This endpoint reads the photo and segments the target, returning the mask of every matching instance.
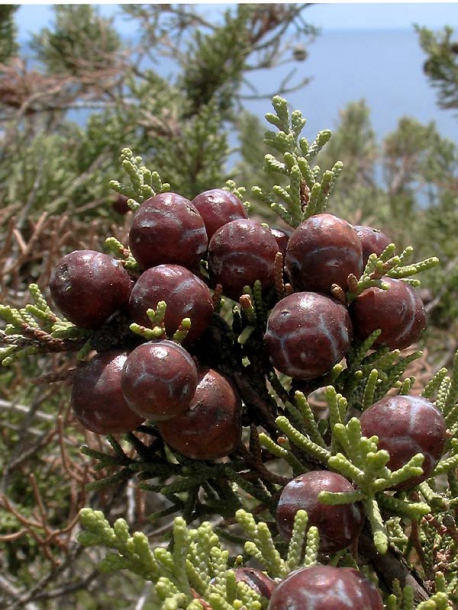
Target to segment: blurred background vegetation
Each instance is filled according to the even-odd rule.
[[[242,84],[254,70],[267,68],[279,61],[295,62],[307,59],[307,47],[319,33],[307,20],[308,4],[234,5],[218,23],[206,20],[193,5],[127,5],[122,10],[140,25],[141,37],[128,46],[108,19],[100,17],[94,5],[56,5],[54,26],[44,29],[31,40],[33,63],[21,55],[16,38],[15,5],[0,6],[0,302],[20,308],[28,301],[27,285],[36,281],[45,293],[52,267],[63,254],[75,248],[103,249],[107,234],[124,239],[130,218],[116,206],[117,196],[108,187],[109,180],[123,178],[119,162],[119,151],[127,145],[178,192],[191,199],[206,189],[223,186],[229,178],[244,188],[256,214],[272,222],[272,213],[249,196],[252,184],[267,187],[269,178],[263,171],[265,121],[245,111],[240,94]],[[147,517],[155,501],[125,482],[104,493],[86,491],[85,483],[99,475],[89,460],[78,453],[82,443],[101,449],[105,441],[81,430],[69,414],[65,376],[72,359],[57,355],[15,366],[0,372],[0,607],[56,609],[69,606],[76,609],[151,608],[148,586],[130,576],[129,585],[112,575],[108,587],[96,569],[96,551],[82,553],[75,541],[76,515],[81,506],[101,507],[109,517],[124,515],[133,528],[146,529],[152,539],[163,535],[169,524],[148,524]],[[384,230],[400,249],[412,244],[416,260],[435,255],[441,258],[441,267],[423,275],[422,288],[430,323],[423,340],[427,373],[450,365],[458,345],[458,150],[456,144],[440,135],[435,126],[407,117],[379,144],[370,122],[370,109],[364,101],[355,101],[342,110],[337,128],[316,163],[328,169],[339,159],[345,164],[329,210],[356,224],[367,224]],[[458,44],[450,27],[438,33],[418,26],[418,42],[427,56],[424,71],[444,112],[456,112],[458,105]],[[153,68],[162,56],[174,61],[174,74],[167,79]],[[288,91],[307,85],[307,80],[283,83],[276,92],[287,97]],[[304,45],[291,50],[283,44],[290,33],[299,34]],[[71,120],[71,112],[83,109],[89,113],[84,125]]]

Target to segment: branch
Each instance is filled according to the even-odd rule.
[[[358,550],[360,554],[360,559],[363,559],[364,563],[371,563],[379,578],[381,583],[385,584],[389,591],[393,591],[393,587],[396,580],[398,580],[402,588],[408,585],[412,587],[414,595],[414,600],[417,604],[430,598],[430,594],[427,590],[425,585],[417,574],[414,568],[409,567],[406,562],[398,552],[394,548],[389,547],[387,552],[382,555],[376,550],[371,533],[365,530],[360,534]]]

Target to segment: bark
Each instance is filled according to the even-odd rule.
[[[402,588],[407,585],[411,586],[414,594],[414,601],[417,604],[430,598],[430,592],[428,592],[426,583],[422,579],[414,568],[408,565],[400,553],[390,546],[386,554],[380,554],[375,547],[373,541],[371,533],[364,530],[360,536],[358,549],[360,562],[371,564],[379,579],[380,587],[391,593],[393,589],[394,580],[398,580]]]

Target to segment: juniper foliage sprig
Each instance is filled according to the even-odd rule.
[[[426,601],[421,602],[417,605],[415,605],[413,592],[412,588],[408,585],[403,588],[397,583],[395,583],[395,592],[387,597],[386,606],[386,610],[453,610],[453,606],[450,605],[450,592],[447,587],[441,572],[437,572],[435,576],[435,581],[434,583],[436,592],[432,594],[430,598]]]
[[[75,326],[64,318],[57,315],[50,307],[37,284],[31,284],[28,289],[32,302],[21,308],[15,308],[4,304],[0,304],[0,318],[6,323],[4,329],[0,333],[0,342],[6,346],[0,348],[0,360],[3,366],[10,366],[16,359],[39,353],[64,352],[77,351],[83,346],[88,335],[88,331]]]
[[[265,170],[273,175],[286,176],[290,183],[284,187],[276,184],[269,193],[258,187],[252,187],[252,193],[261,201],[268,205],[290,226],[296,227],[308,217],[325,210],[331,192],[343,166],[339,161],[331,170],[327,170],[320,176],[320,168],[311,166],[315,158],[332,136],[329,130],[321,131],[312,143],[300,135],[306,122],[300,111],[289,112],[286,100],[277,95],[271,100],[275,113],[267,113],[265,119],[279,131],[266,131],[265,142],[275,150],[279,159],[270,153],[265,156]]]
[[[170,185],[167,183],[163,183],[158,173],[150,170],[142,164],[142,156],[134,156],[132,149],[124,148],[121,153],[120,160],[121,166],[127,174],[130,184],[123,184],[116,180],[110,181],[109,187],[123,195],[129,197],[128,204],[131,209],[135,211],[142,202],[156,194],[170,190]]]
[[[319,544],[319,536],[318,529],[314,526],[308,527],[308,516],[305,510],[299,510],[295,515],[291,538],[284,558],[282,557],[275,544],[267,524],[261,521],[257,522],[251,514],[241,508],[236,514],[236,519],[249,538],[244,547],[247,554],[261,563],[268,574],[272,577],[285,578],[291,571],[300,567],[308,567],[316,564],[317,560]]]
[[[389,541],[389,533],[381,516],[382,511],[410,519],[419,519],[432,511],[428,501],[434,502],[436,507],[442,508],[446,505],[438,495],[425,493],[427,488],[423,485],[423,495],[426,501],[414,501],[397,499],[383,493],[409,478],[421,475],[424,456],[418,453],[402,468],[392,471],[386,467],[389,457],[388,452],[377,447],[378,437],[368,438],[362,436],[359,419],[353,417],[345,425],[346,403],[344,398],[337,394],[334,387],[329,386],[325,394],[328,402],[332,431],[332,436],[330,448],[323,447],[321,435],[315,437],[318,443],[311,439],[305,426],[300,432],[285,416],[278,417],[276,423],[291,445],[299,448],[323,467],[338,472],[355,483],[355,492],[338,494],[327,492],[320,493],[320,501],[331,504],[363,502],[373,531],[376,548],[382,553],[387,552]],[[288,462],[297,473],[307,469],[306,465],[298,466],[297,457],[284,443],[277,445],[263,435],[260,441]],[[453,468],[456,460],[454,452],[452,458],[443,458],[433,475],[444,472],[448,468]],[[452,442],[451,447],[456,451],[456,445]],[[312,429],[315,436],[317,431]]]
[[[383,277],[388,277],[396,279],[402,279],[414,287],[419,287],[420,281],[416,278],[411,277],[435,267],[440,263],[438,257],[430,257],[421,261],[405,265],[405,261],[413,254],[413,247],[406,248],[400,255],[395,255],[395,244],[389,244],[382,253],[377,256],[374,252],[370,255],[363,273],[359,279],[354,276],[349,276],[349,289],[346,294],[346,299],[348,304],[355,300],[364,290],[373,287],[383,289],[389,289],[389,285],[383,281]]]
[[[342,450],[331,456],[328,461],[328,467],[353,481],[357,491],[346,494],[336,494],[328,492],[322,492],[318,498],[326,504],[345,503],[362,501],[374,535],[374,543],[380,553],[385,553],[388,547],[389,539],[387,530],[382,518],[380,506],[398,515],[404,515],[413,518],[420,518],[431,510],[428,504],[422,503],[405,502],[380,493],[414,476],[422,475],[421,465],[424,458],[422,454],[415,455],[405,466],[395,471],[390,471],[386,466],[389,459],[388,452],[377,447],[378,437],[367,438],[362,435],[358,418],[353,418],[345,425],[338,423],[334,426],[334,434]]]
[[[247,189],[242,186],[237,186],[234,180],[227,180],[223,189],[228,191],[234,194],[243,202],[244,206],[248,213],[249,213],[251,209],[251,203],[245,200],[244,199]]]
[[[90,489],[99,489],[136,476],[139,482],[139,487],[147,491],[160,494],[170,502],[166,514],[181,513],[187,521],[216,514],[232,517],[241,506],[240,496],[233,486],[237,483],[260,502],[271,503],[271,495],[265,490],[260,482],[246,480],[242,474],[247,465],[240,459],[233,459],[230,464],[207,462],[189,459],[171,450],[156,435],[154,427],[144,424],[138,431],[148,435],[152,441],[141,440],[135,433],[126,434],[126,440],[135,450],[135,457],[128,455],[119,442],[112,436],[107,437],[113,451],[99,451],[83,445],[81,452],[95,460],[94,470],[109,473],[88,484]],[[159,514],[150,516],[157,519]]]
[[[403,355],[400,350],[390,350],[384,347],[371,352],[368,351],[379,334],[377,330],[366,340],[353,346],[347,356],[347,366],[334,381],[334,386],[339,393],[346,397],[349,406],[361,411],[382,398],[393,388],[400,388],[405,381],[404,377],[407,367],[422,356],[422,351],[415,351],[410,354]],[[404,386],[406,392],[409,388]]]
[[[154,583],[162,608],[167,608],[171,600],[181,598],[181,608],[193,608],[199,600],[211,603],[211,607],[239,609],[241,601],[247,609],[261,610],[267,602],[254,591],[235,581],[232,568],[245,564],[242,556],[231,556],[222,546],[220,539],[209,522],[204,521],[196,528],[190,528],[182,517],[176,517],[173,522],[172,537],[167,548],[161,547],[151,549],[146,536],[140,532],[130,533],[125,519],[117,519],[111,526],[101,511],[85,508],[79,513],[82,529],[77,540],[85,547],[101,546],[109,550],[98,566],[100,570],[107,573],[127,569]],[[308,518],[306,511],[299,511],[296,516],[291,539],[283,559],[279,553],[265,522],[256,522],[251,514],[240,509],[235,516],[245,533],[244,549],[248,557],[256,557],[271,578],[284,577],[293,569],[315,565],[317,561],[319,538],[317,527],[308,527]]]
[[[106,238],[105,243],[107,250],[112,253],[114,257],[123,262],[124,267],[129,271],[136,273],[140,273],[141,270],[139,265],[135,259],[132,255],[130,249],[122,244],[118,239],[112,236]]]
[[[146,327],[137,323],[131,323],[129,327],[132,332],[147,341],[163,339],[167,337],[167,333],[165,325],[165,319],[167,304],[165,301],[159,301],[156,306],[156,309],[150,308],[146,309],[146,314],[150,322],[150,326]],[[190,318],[183,318],[176,330],[169,338],[180,344],[186,337],[191,327],[191,322]]]
[[[189,528],[182,517],[176,517],[173,523],[172,538],[169,548],[159,547],[151,549],[145,534],[137,531],[130,535],[126,521],[118,518],[112,527],[101,512],[86,508],[81,511],[80,516],[82,531],[78,537],[80,544],[87,547],[102,546],[110,550],[99,565],[100,571],[108,573],[124,569],[128,569],[153,583],[162,608],[169,608],[173,600],[179,602],[179,607],[189,609],[207,607],[207,601],[214,608],[233,608],[237,610],[242,605],[249,610],[259,610],[267,604],[254,590],[248,590],[245,585],[236,583],[232,567],[237,561],[240,566],[240,559],[235,558],[231,560],[228,551],[222,548],[220,540],[209,522],[204,522],[196,529]]]

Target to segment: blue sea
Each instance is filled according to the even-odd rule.
[[[417,35],[413,28],[408,30],[323,30],[307,48],[308,56],[307,60],[249,73],[250,86],[243,86],[243,94],[253,96],[253,87],[264,97],[256,100],[244,99],[243,106],[261,118],[272,109],[270,101],[289,72],[295,70],[291,84],[295,84],[305,77],[310,78],[310,83],[300,90],[285,95],[291,109],[301,110],[307,122],[303,135],[312,140],[321,129],[334,129],[338,123],[339,113],[348,103],[364,99],[371,110],[372,126],[379,141],[395,129],[400,118],[404,116],[410,116],[425,124],[434,121],[440,134],[451,139],[458,145],[458,110],[453,111],[440,109],[437,103],[437,92],[429,83],[422,69],[426,57],[419,44]],[[173,75],[174,69],[169,60],[160,60],[154,67],[163,76]],[[73,119],[83,123],[87,117],[87,110],[72,114]]]

